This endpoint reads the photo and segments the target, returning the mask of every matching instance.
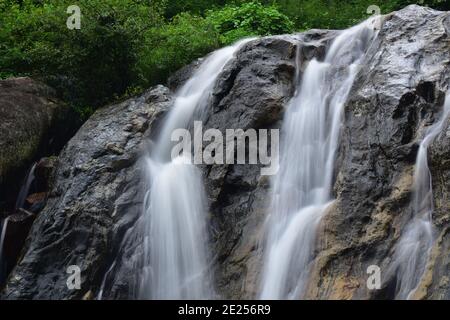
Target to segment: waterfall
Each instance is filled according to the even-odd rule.
[[[37,163],[33,163],[28,172],[17,196],[15,204],[15,210],[23,208],[25,204],[26,199],[30,191],[30,189],[35,178],[34,174]],[[1,222],[0,235],[0,284],[2,284],[3,280],[6,276],[7,268],[7,262],[4,256],[3,258],[4,244],[8,224],[9,220],[9,217],[7,217]]]
[[[172,145],[170,137],[174,130],[180,128],[188,128],[196,112],[200,113],[206,106],[214,84],[222,69],[246,40],[235,45],[216,51],[203,62],[199,69],[181,89],[177,95],[173,108],[169,114],[151,156],[146,159],[151,186],[147,194],[145,206],[146,240],[147,244],[144,255],[144,270],[140,288],[140,298],[167,299],[205,299],[213,296],[212,281],[209,271],[209,256],[207,251],[206,206],[206,198],[201,173],[194,165],[186,163],[183,158],[169,159]]]
[[[201,172],[183,156],[171,159],[171,150],[174,144],[170,138],[175,129],[188,129],[196,116],[201,115],[203,109],[207,107],[210,95],[218,77],[225,66],[234,56],[237,51],[251,39],[246,39],[232,46],[226,47],[213,53],[203,61],[199,68],[178,92],[173,107],[166,118],[158,138],[145,159],[146,178],[150,187],[146,193],[143,208],[143,212],[134,229],[128,230],[125,239],[132,237],[144,242],[137,245],[141,251],[135,255],[136,261],[132,262],[137,279],[135,298],[143,299],[204,299],[211,298],[215,295],[212,283],[212,276],[210,271],[211,261],[207,248],[208,240],[206,224],[207,206]],[[105,276],[98,298],[102,298],[106,278],[115,266],[115,261]],[[135,237],[134,233],[139,233],[141,237]]]
[[[206,198],[201,173],[194,165],[186,163],[183,158],[170,159],[171,144],[170,136],[175,129],[182,128],[188,128],[193,119],[194,113],[199,112],[206,106],[214,84],[223,67],[232,59],[235,53],[248,39],[215,52],[203,62],[199,69],[181,89],[178,94],[173,107],[162,129],[161,134],[151,155],[147,159],[147,167],[151,183],[151,187],[147,194],[145,207],[146,237],[147,246],[145,252],[144,260],[145,270],[141,279],[140,294],[141,298],[167,299],[202,299],[212,297],[213,292],[209,270],[209,256],[207,252],[206,207]]]
[[[420,145],[416,161],[414,176],[414,186],[412,206],[413,213],[412,218],[406,226],[396,247],[393,257],[391,268],[395,270],[397,282],[396,287],[396,299],[410,299],[415,292],[424,272],[434,240],[433,233],[432,215],[434,208],[433,201],[432,182],[430,170],[428,166],[428,148],[435,138],[442,130],[445,122],[450,115],[450,90],[447,94],[442,114],[440,120],[425,130],[425,136]]]
[[[0,281],[0,285],[2,285],[7,274],[7,266],[6,261],[3,256],[3,252],[4,242],[6,234],[9,218],[9,216],[2,221],[0,232]]]
[[[305,289],[312,260],[317,227],[327,207],[332,201],[331,193],[335,152],[338,146],[338,138],[341,121],[341,114],[360,64],[377,33],[374,27],[379,17],[368,20],[359,25],[343,31],[335,38],[323,61],[311,60],[305,70],[296,93],[288,104],[282,127],[280,169],[277,175],[273,178],[270,211],[265,251],[265,257],[260,295],[261,299],[290,299],[301,298]]]
[[[32,184],[35,178],[34,173],[36,166],[37,163],[34,163],[29,170],[25,179],[23,185],[22,185],[15,203],[15,209],[17,210],[24,207],[25,201],[29,193]]]

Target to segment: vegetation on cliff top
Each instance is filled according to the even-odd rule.
[[[83,119],[89,116],[95,108],[119,98],[136,93],[149,86],[164,82],[171,73],[195,59],[217,48],[247,36],[282,34],[314,28],[345,28],[368,17],[367,7],[377,3],[372,0],[269,0],[265,1],[213,0],[76,0],[81,10],[81,30],[69,30],[65,24],[69,15],[66,11],[68,6],[74,4],[72,0],[0,0],[0,78],[28,75],[43,80],[58,90],[59,94],[75,108]],[[379,1],[382,14],[397,9],[416,1],[399,0]],[[449,1],[441,0],[417,1],[439,9],[450,9]]]

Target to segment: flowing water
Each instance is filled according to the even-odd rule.
[[[270,211],[267,223],[267,232],[264,263],[259,297],[263,299],[295,299],[303,297],[314,258],[318,225],[327,209],[333,201],[332,190],[335,153],[338,147],[343,108],[366,53],[376,38],[381,17],[375,17],[340,33],[331,44],[323,61],[312,59],[301,74],[297,65],[298,88],[288,105],[282,127],[280,170],[273,178]],[[129,255],[137,281],[133,296],[142,299],[206,299],[215,297],[210,268],[211,261],[207,246],[206,210],[207,206],[201,173],[183,154],[172,159],[171,151],[174,144],[170,138],[175,129],[190,128],[193,121],[207,105],[213,87],[218,76],[237,51],[248,39],[233,46],[216,51],[205,60],[191,78],[179,91],[173,107],[164,123],[158,138],[145,162],[149,188],[145,196],[142,214],[135,226],[127,231],[124,239],[138,239],[135,254]],[[447,97],[442,118],[427,130],[418,154],[415,174],[414,211],[413,219],[407,226],[399,242],[394,255],[394,265],[397,275],[397,298],[409,298],[414,291],[423,273],[433,241],[431,214],[433,209],[431,179],[427,161],[427,148],[442,129],[445,120],[450,114],[450,97]],[[117,258],[105,275],[99,295],[100,300],[109,275],[117,265]]]
[[[172,145],[170,137],[174,130],[180,128],[188,128],[193,119],[194,113],[199,112],[206,106],[214,84],[222,69],[244,42],[240,42],[234,46],[219,50],[214,53],[203,62],[200,68],[179,92],[174,105],[162,129],[160,137],[152,154],[147,160],[147,166],[152,185],[148,193],[145,213],[148,233],[146,241],[148,245],[145,255],[145,264],[148,269],[142,278],[141,297],[145,297],[157,299],[202,299],[214,296],[209,271],[209,256],[207,249],[206,210],[207,206],[201,173],[194,165],[187,163],[182,157],[171,160],[170,153]]]
[[[196,72],[178,92],[173,107],[164,123],[159,136],[149,155],[145,160],[148,180],[150,186],[144,201],[143,214],[138,222],[138,232],[142,232],[143,245],[142,253],[134,264],[138,275],[137,298],[142,299],[202,299],[211,298],[215,295],[212,283],[212,276],[210,270],[211,261],[207,248],[208,241],[206,223],[206,197],[200,170],[188,161],[184,154],[171,160],[171,151],[174,144],[171,140],[172,133],[177,129],[190,127],[196,115],[201,115],[202,111],[207,105],[216,80],[226,64],[232,59],[239,48],[250,40],[244,40],[235,45],[218,50],[207,57]],[[98,298],[103,294],[103,285]],[[134,232],[129,230],[128,236]]]
[[[317,227],[327,207],[332,201],[331,192],[335,152],[338,146],[338,138],[341,121],[341,114],[361,62],[376,35],[374,27],[377,18],[372,18],[361,24],[340,33],[329,48],[324,61],[311,60],[305,70],[296,93],[288,105],[282,128],[280,170],[273,180],[270,213],[268,220],[268,232],[260,298],[265,299],[290,299],[301,298],[304,291],[313,257]]]
[[[446,95],[446,100],[441,117],[438,122],[429,127],[426,131],[425,136],[420,145],[416,161],[414,176],[413,209],[413,216],[411,220],[407,225],[396,247],[391,268],[395,269],[397,281],[396,288],[396,299],[410,299],[416,290],[425,269],[434,240],[433,233],[432,214],[434,207],[431,174],[428,165],[428,148],[435,138],[443,129],[445,122],[450,115],[450,91]]]
[[[17,210],[24,207],[25,201],[28,195],[33,182],[35,178],[34,174],[36,166],[35,162],[31,167],[19,192],[17,199],[16,198],[15,209]]]
[[[15,206],[15,210],[17,210],[24,207],[26,199],[30,191],[33,182],[35,177],[34,175],[36,164],[35,162],[29,170],[27,175],[16,199]],[[6,275],[6,261],[4,256],[3,258],[4,244],[9,218],[10,217],[6,217],[1,223],[0,234],[0,284]]]
[[[6,261],[3,256],[3,252],[4,242],[6,234],[6,230],[8,225],[9,217],[8,217],[3,220],[1,224],[0,235],[0,285],[3,284],[4,279],[6,278],[7,268]]]

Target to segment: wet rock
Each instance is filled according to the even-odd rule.
[[[123,235],[114,231],[127,221],[135,221],[142,205],[144,189],[140,164],[137,160],[142,152],[147,139],[154,133],[154,127],[170,104],[171,97],[168,88],[159,86],[149,90],[141,96],[98,110],[68,143],[58,158],[54,181],[46,206],[37,216],[25,245],[22,257],[10,275],[6,286],[1,294],[1,298],[8,299],[48,298],[53,299],[77,299],[92,297],[92,292],[97,292],[106,268]],[[71,265],[78,265],[82,273],[82,290],[69,290],[66,285],[67,275],[66,270]],[[132,133],[123,129],[137,117],[142,117],[146,130],[142,133]]]
[[[321,299],[392,299],[396,280],[384,273],[391,260],[393,248],[411,215],[414,167],[418,147],[427,127],[439,119],[446,90],[450,87],[450,14],[416,6],[411,6],[387,16],[378,37],[362,65],[345,107],[334,178],[334,193],[336,200],[328,209],[321,223],[315,257],[306,297]],[[132,248],[126,243],[121,246],[126,231],[136,223],[142,207],[143,192],[147,186],[138,160],[144,150],[151,150],[152,145],[145,140],[157,132],[159,120],[171,103],[169,88],[157,87],[136,98],[99,110],[67,145],[59,158],[48,202],[34,223],[23,254],[0,296],[6,298],[90,299],[97,296],[106,273],[115,278],[113,287],[105,285],[105,298],[127,298],[133,295],[134,275],[127,272],[127,262],[134,260],[128,254],[140,254],[145,247]],[[294,93],[296,83],[308,62],[314,58],[321,59],[338,31],[313,30],[299,35],[262,38],[246,44],[220,75],[203,118],[203,129],[257,129],[280,128],[285,106]],[[263,255],[264,221],[268,214],[270,178],[261,176],[259,165],[224,165],[220,166],[201,166],[210,204],[209,223],[217,290],[221,298],[253,298],[257,296]],[[450,129],[448,124],[430,147],[429,160],[433,181],[435,208],[433,218],[436,234],[436,240],[426,272],[416,293],[417,298],[449,299],[450,232],[449,221]],[[82,290],[69,291],[66,286],[68,265],[79,265],[82,272]],[[369,290],[366,285],[368,265],[380,265],[383,283],[381,290]],[[195,67],[190,67],[176,75],[171,86],[174,90],[187,80]],[[120,256],[122,268],[114,269],[113,260]]]
[[[46,203],[47,196],[47,192],[38,192],[40,193],[35,193],[30,195],[26,198],[27,208],[28,206],[30,212],[37,213],[41,211],[45,205]]]
[[[450,86],[450,35],[448,27],[450,14],[416,6],[411,6],[387,16],[376,42],[369,52],[356,80],[346,105],[341,136],[341,144],[335,168],[336,174],[334,190],[337,199],[332,210],[327,214],[322,223],[315,267],[310,281],[308,298],[333,299],[394,299],[395,278],[387,272],[394,247],[411,215],[412,209],[413,175],[418,146],[423,138],[426,128],[438,120],[442,111],[445,93]],[[449,298],[449,285],[441,281],[448,273],[449,240],[448,235],[448,179],[449,169],[446,158],[450,145],[442,133],[430,149],[431,167],[436,208],[433,219],[438,237],[434,250],[440,252],[430,262],[428,274],[423,277],[415,298]],[[369,290],[366,285],[368,276],[367,267],[374,264],[381,268],[382,286],[381,290]]]
[[[2,251],[2,262],[5,263],[6,273],[7,275],[14,266],[20,255],[26,238],[35,218],[35,214],[24,209],[20,209],[8,216],[7,220],[4,220],[3,223],[7,223],[5,230],[4,241]],[[0,286],[3,285],[3,279],[0,279]]]
[[[321,32],[323,39],[306,43],[302,40],[317,33],[317,30],[303,35],[284,36],[265,38],[248,43],[238,52],[236,58],[224,69],[213,92],[211,104],[205,116],[204,129],[215,128],[223,132],[227,129],[267,129],[280,128],[285,106],[295,91],[296,64],[307,63],[308,59],[321,56],[333,32]],[[215,266],[217,286],[220,296],[227,299],[254,298],[257,293],[262,260],[263,224],[267,214],[269,183],[269,177],[260,175],[261,165],[215,165],[204,167],[206,189],[209,197],[211,210],[211,236],[213,240],[213,251],[216,256]],[[310,56],[298,55],[297,49],[301,49],[308,45]]]
[[[436,228],[436,242],[431,255],[431,262],[428,267],[418,297],[422,298],[450,300],[450,210],[450,175],[450,118],[444,124],[443,129],[429,149],[429,163],[433,181],[433,191],[435,208],[433,218]]]
[[[55,98],[55,92],[47,86],[29,78],[13,78],[5,80],[0,80],[0,148],[0,156],[0,201],[12,201],[20,186],[19,184],[33,160],[49,150],[55,150],[61,147],[66,141],[68,125],[66,116],[69,112],[69,108]]]
[[[188,65],[175,72],[174,74],[170,76],[167,82],[167,86],[174,92],[176,91],[184,85],[201,64],[201,62],[205,59],[203,58],[196,60]]]
[[[58,159],[57,157],[47,157],[39,160],[37,164],[34,172],[36,188],[36,192],[42,192],[47,191],[50,189],[53,177],[57,163]]]

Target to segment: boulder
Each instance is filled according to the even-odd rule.
[[[419,145],[423,138],[427,127],[439,120],[442,113],[445,95],[450,86],[450,13],[417,6],[410,6],[386,17],[375,44],[369,51],[358,75],[345,107],[340,147],[335,165],[335,203],[322,222],[314,271],[310,279],[308,298],[323,299],[393,299],[396,278],[388,272],[394,247],[411,216],[414,167]],[[435,200],[437,207],[432,217],[438,237],[425,274],[414,298],[430,298],[449,299],[450,285],[442,279],[448,278],[449,236],[448,183],[449,167],[447,157],[450,147],[446,136],[448,126],[431,147],[430,158]],[[367,270],[370,265],[380,266],[382,285],[381,290],[369,290],[366,284],[368,276]]]
[[[35,218],[35,214],[24,209],[20,209],[8,216],[7,220],[4,220],[3,223],[6,223],[6,227],[1,230],[5,232],[1,258],[4,270],[0,276],[0,286],[3,286],[6,276],[15,265],[19,257],[26,238],[33,222]]]
[[[409,7],[386,16],[378,36],[361,67],[345,106],[333,181],[335,202],[327,209],[319,230],[314,262],[306,294],[307,299],[390,299],[395,278],[386,273],[392,258],[393,249],[411,216],[411,201],[414,168],[418,147],[427,127],[436,122],[441,114],[445,93],[450,87],[450,14],[416,6]],[[157,133],[159,120],[171,104],[172,98],[169,89],[159,86],[148,91],[143,95],[97,111],[66,146],[58,159],[54,181],[46,206],[34,222],[22,256],[10,276],[0,298],[11,299],[93,299],[105,288],[105,298],[128,298],[133,296],[132,275],[126,271],[127,254],[141,252],[122,244],[125,232],[134,224],[142,211],[143,194],[148,186],[138,159],[152,145],[145,142]],[[322,59],[331,42],[340,31],[313,30],[299,35],[268,37],[254,40],[244,45],[219,76],[203,119],[203,129],[259,129],[280,128],[286,104],[292,96],[305,66],[313,58]],[[230,299],[253,298],[257,297],[263,255],[264,221],[268,214],[270,178],[261,176],[259,165],[218,165],[201,167],[209,202],[209,228],[216,287],[220,297]],[[429,160],[433,183],[435,206],[433,217],[436,239],[426,271],[414,298],[424,299],[450,299],[449,264],[450,251],[449,183],[450,122],[429,148]],[[378,265],[383,273],[381,290],[369,290],[366,285],[369,265]],[[82,290],[71,290],[66,286],[67,268],[73,264],[81,268]],[[190,76],[192,66],[178,74],[171,87],[178,88]],[[113,268],[116,257],[120,258],[124,268]],[[116,279],[104,286],[103,279]]]
[[[25,174],[31,163],[50,150],[58,150],[66,141],[67,131],[67,115],[69,111],[68,107],[57,99],[53,89],[37,81],[27,78],[13,78],[5,80],[0,80],[0,184],[0,202],[13,202]]]
[[[227,129],[280,129],[285,106],[294,93],[296,86],[296,65],[306,65],[312,57],[322,58],[327,44],[336,32],[314,30],[301,35],[270,37],[250,42],[240,50],[233,61],[224,70],[218,80],[213,93],[213,98],[204,121],[204,129],[215,128],[223,132]],[[262,249],[265,218],[267,214],[270,177],[260,175],[261,165],[214,165],[204,167],[205,183],[210,202],[212,250],[215,256],[215,272],[218,292],[221,297],[228,299],[247,299],[256,297],[262,264]]]
[[[127,226],[135,221],[142,207],[144,184],[139,159],[150,136],[155,133],[158,121],[170,104],[171,96],[167,88],[159,86],[149,90],[142,95],[99,110],[87,121],[65,147],[58,158],[55,175],[55,179],[48,197],[47,205],[39,214],[34,222],[24,248],[22,258],[9,276],[8,282],[1,295],[5,299],[80,299],[88,295],[90,291],[97,292],[109,262],[112,258]],[[82,290],[71,290],[66,286],[68,266],[77,265],[81,268],[81,274],[83,283]]]

